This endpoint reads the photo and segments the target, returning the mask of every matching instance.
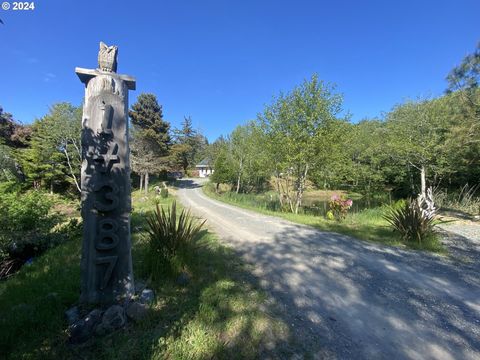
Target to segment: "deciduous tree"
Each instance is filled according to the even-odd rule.
[[[418,100],[416,101],[409,101],[403,104],[396,106],[387,116],[386,126],[388,133],[387,145],[391,152],[392,160],[400,164],[404,164],[418,170],[420,177],[420,195],[426,196],[426,189],[428,177],[433,180],[435,176],[441,174],[437,165],[440,165],[445,157],[443,150],[443,145],[446,139],[448,128],[446,115],[448,114],[442,103],[438,101],[426,100]],[[427,172],[431,172],[430,177]]]
[[[330,160],[332,144],[336,141],[341,141],[336,131],[340,122],[339,117],[342,110],[342,96],[334,92],[334,86],[319,80],[317,75],[313,75],[310,80],[305,80],[301,85],[294,88],[292,92],[285,95],[281,94],[272,105],[267,106],[258,119],[266,135],[271,158],[274,164],[277,187],[281,201],[285,199],[291,212],[297,213],[300,206],[305,188],[306,179],[312,169],[324,166]]]
[[[61,182],[67,180],[80,192],[79,176],[81,163],[81,151],[80,147],[81,125],[81,108],[73,106],[69,103],[59,103],[53,105],[50,109],[49,113],[42,118],[35,121],[32,127],[33,130],[29,148],[22,152],[23,165],[27,175],[37,187],[42,182],[46,183],[53,192],[54,182]]]

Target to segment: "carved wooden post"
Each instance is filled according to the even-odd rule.
[[[82,168],[81,179],[83,230],[83,242],[81,266],[81,302],[94,303],[111,303],[133,295],[134,289],[131,253],[130,226],[131,197],[130,192],[130,172],[128,134],[128,90],[135,90],[135,79],[129,76],[116,74],[116,63],[117,47],[100,43],[99,62],[99,69],[74,69],[86,87],[82,123]]]

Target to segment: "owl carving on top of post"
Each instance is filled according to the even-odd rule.
[[[101,71],[110,72],[117,72],[117,56],[118,50],[117,46],[108,46],[104,43],[100,41],[100,47],[98,57],[98,66]]]

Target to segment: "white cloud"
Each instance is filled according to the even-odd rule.
[[[53,73],[45,73],[44,78],[44,82],[50,82],[56,78],[56,75]]]

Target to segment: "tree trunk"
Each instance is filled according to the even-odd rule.
[[[412,197],[415,193],[415,183],[414,174],[411,167],[409,165],[407,169],[408,170],[409,176],[409,180],[411,195]]]
[[[237,195],[239,193],[240,185],[241,175],[239,173],[237,180],[236,191]]]
[[[50,194],[53,194],[53,180],[50,184]]]
[[[77,156],[80,163],[82,163],[82,158],[81,151],[77,144],[76,140],[72,139],[69,139],[70,141],[73,145],[75,147]]]
[[[149,194],[148,193],[149,178],[149,174],[147,171],[145,174],[144,185],[145,189],[144,187],[145,195]]]
[[[139,189],[140,193],[143,189],[143,185],[144,175],[142,174],[140,174],[140,178]]]
[[[295,202],[294,214],[298,214],[299,207],[301,204],[302,199],[305,186],[305,183],[308,171],[308,165],[307,163],[303,172],[300,176],[299,178],[297,192]]]
[[[66,157],[68,166],[72,177],[76,186],[76,187],[80,194],[81,193],[81,189],[74,171],[71,165],[70,157],[68,153],[67,147],[65,145],[64,153]]]
[[[281,209],[283,209],[283,198],[280,183],[280,177],[278,169],[276,167],[275,172],[275,180],[276,184],[277,192],[279,199]]]
[[[423,164],[420,170],[421,172],[421,195],[423,199],[426,199],[426,170],[424,165]]]
[[[239,191],[241,182],[241,177],[243,166],[243,159],[241,159],[240,162],[240,166],[238,175],[237,180],[236,192],[238,195]]]
[[[293,200],[291,193],[291,185],[293,186],[293,184],[291,184],[291,179],[292,175],[291,176],[291,171],[289,170],[285,179],[286,180],[285,184],[285,188],[284,192],[285,192],[286,201],[288,202],[290,209],[290,210],[293,214],[295,212]]]
[[[218,195],[219,189],[219,185],[221,184],[217,182],[216,184],[215,191]]]

